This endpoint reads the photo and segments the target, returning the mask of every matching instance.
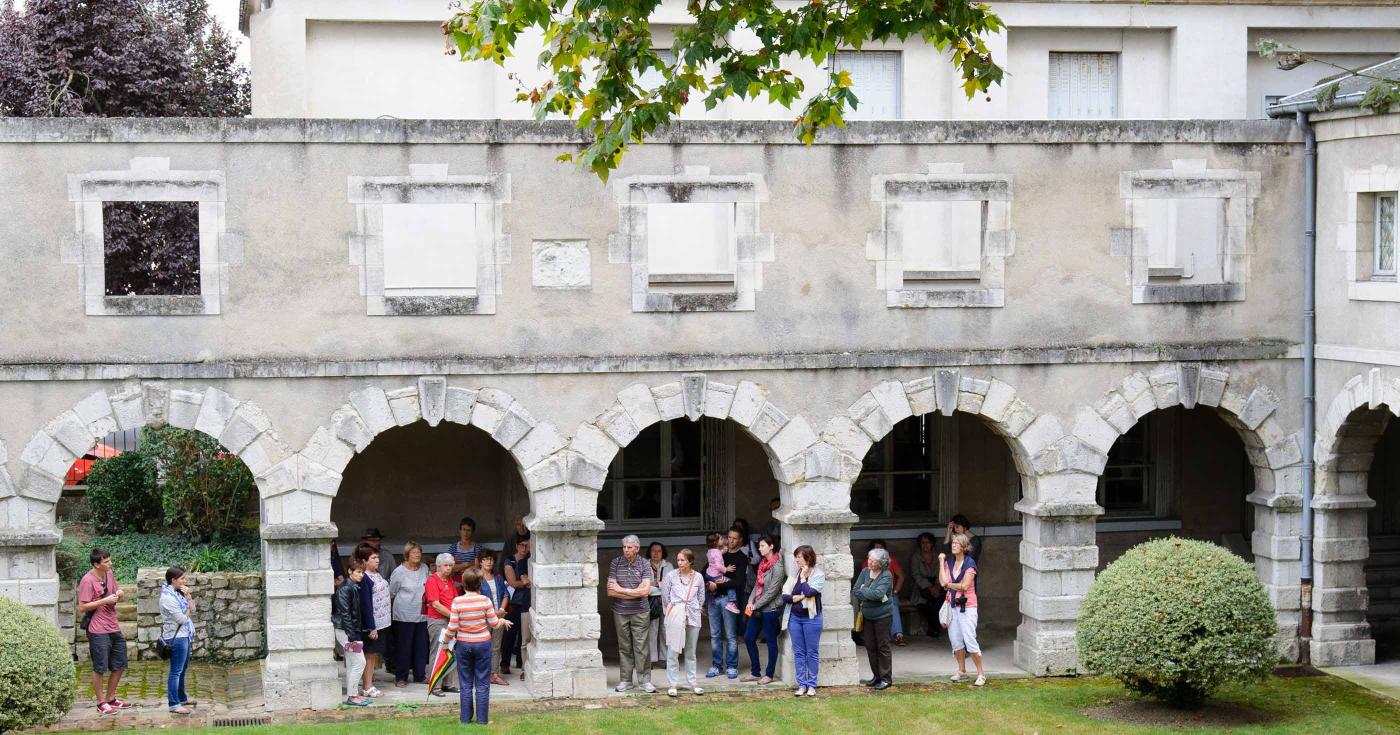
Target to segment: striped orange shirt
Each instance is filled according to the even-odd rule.
[[[498,627],[504,622],[496,616],[494,607],[488,597],[472,592],[467,592],[453,600],[448,624],[446,629],[449,636],[454,637],[459,642],[475,643],[490,642],[491,638],[490,629]]]

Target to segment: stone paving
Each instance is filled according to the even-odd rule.
[[[1400,700],[1400,658],[1393,658],[1371,665],[1334,667],[1321,669],[1327,673],[1333,675],[1393,699]]]

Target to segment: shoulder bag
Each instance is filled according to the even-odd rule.
[[[665,641],[670,650],[677,651],[684,651],[686,640],[685,629],[688,603],[695,590],[698,572],[692,571],[685,597],[679,602],[673,605],[670,610],[665,613],[664,625]],[[653,602],[657,605],[661,604],[660,597],[654,597]]]

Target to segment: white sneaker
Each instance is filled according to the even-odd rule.
[[[644,692],[650,693],[654,693],[657,691],[655,686],[650,682],[644,682],[641,687]]]
[[[985,685],[986,679],[984,675],[979,675],[974,682],[974,686],[981,687]]]
[[[618,684],[615,688],[615,691],[621,693],[633,688],[633,684],[631,682],[623,681]]]
[[[794,695],[796,697],[803,696],[806,692],[806,687],[800,687],[795,690]]]
[[[961,673],[956,673],[950,676],[950,681],[954,683],[958,683],[962,681],[964,677]],[[620,687],[618,691],[623,691]]]
[[[696,695],[703,695],[705,690],[699,686],[693,688],[693,693]]]
[[[668,696],[673,697],[678,697],[678,690],[674,687],[670,687],[667,692]]]

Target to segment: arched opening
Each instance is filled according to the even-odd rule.
[[[1021,618],[1018,600],[1022,577],[1018,548],[1021,536],[1020,518],[1013,505],[1021,498],[1020,477],[1008,442],[980,417],[956,411],[951,417],[936,413],[906,417],[866,452],[860,474],[852,486],[852,510],[860,519],[852,530],[851,549],[856,574],[862,569],[871,543],[884,542],[902,578],[899,620],[905,646],[894,649],[893,666],[895,680],[946,673],[951,656],[945,632],[937,627],[936,612],[942,598],[926,599],[915,582],[916,567],[920,566],[918,536],[929,532],[935,539],[930,570],[936,582],[938,552],[942,552],[950,521],[959,514],[969,519],[974,536],[980,537],[978,553],[978,637],[988,672],[1018,671],[1013,662],[1012,644]],[[871,676],[863,649],[857,652],[863,679]]]
[[[1367,494],[1374,504],[1367,517],[1367,533],[1370,554],[1365,564],[1365,578],[1368,594],[1366,617],[1376,644],[1376,660],[1394,660],[1400,657],[1400,422],[1391,417],[1387,411],[1382,409],[1372,412],[1382,415],[1385,427],[1376,443],[1372,462],[1367,475]]]
[[[1245,500],[1254,488],[1254,469],[1238,432],[1213,409],[1174,407],[1148,412],[1113,443],[1099,480],[1097,501],[1104,511],[1096,523],[1100,570],[1130,548],[1149,539],[1169,535],[1192,538],[1222,545],[1249,561],[1254,558],[1249,545],[1254,523],[1253,506]]]
[[[739,518],[747,520],[753,533],[762,533],[772,524],[770,501],[779,496],[779,483],[774,479],[764,445],[735,421],[704,416],[697,421],[681,418],[656,422],[644,428],[614,455],[598,497],[598,515],[605,525],[598,542],[599,583],[598,588],[601,629],[600,647],[607,665],[610,688],[619,682],[619,635],[606,585],[611,563],[622,555],[622,538],[637,534],[645,558],[653,541],[666,547],[666,560],[673,564],[677,551],[687,547],[695,554],[697,571],[705,565],[707,533],[723,533]],[[665,650],[657,644],[662,629],[655,623],[648,632],[653,650],[646,651],[655,685],[665,682]],[[702,678],[712,659],[709,620],[704,619],[697,647],[698,668]],[[747,673],[750,661],[740,641],[738,671]],[[726,683],[728,678],[718,677],[701,686]],[[752,583],[752,573],[744,578],[745,591]]]
[[[405,545],[413,541],[422,547],[423,568],[416,576],[426,578],[437,555],[458,544],[454,550],[468,551],[473,545],[460,543],[460,520],[470,517],[476,524],[471,539],[492,556],[498,574],[505,563],[504,543],[515,531],[516,521],[530,513],[529,497],[514,457],[489,434],[478,427],[446,422],[433,427],[423,420],[383,431],[347,464],[330,512],[339,534],[336,544],[338,556],[347,560],[364,537],[376,532],[382,536],[380,573],[387,581],[405,562]],[[398,651],[408,633],[398,634],[390,627],[381,664],[373,674],[374,683],[390,701],[421,702],[425,696],[424,686],[416,683],[411,654],[408,672],[397,671]],[[514,675],[510,687],[494,686],[492,696],[527,696],[526,688],[517,675],[524,670],[512,654],[509,667]],[[503,646],[492,666],[498,671],[506,654]],[[411,682],[406,689],[396,689],[394,680],[401,677]],[[433,646],[430,639],[427,648],[427,667],[430,674]],[[525,641],[524,637],[502,638],[497,642]]]

